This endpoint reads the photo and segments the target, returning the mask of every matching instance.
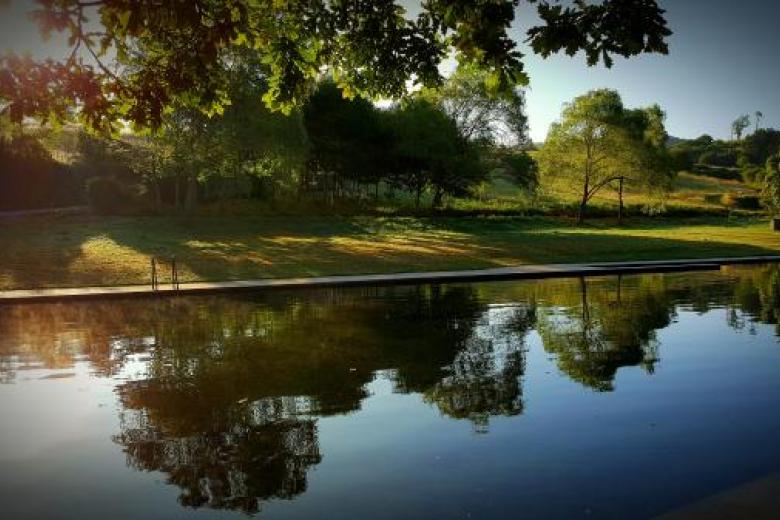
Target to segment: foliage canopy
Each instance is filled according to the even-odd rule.
[[[199,0],[168,2],[154,0],[40,0],[33,15],[43,33],[64,32],[74,49],[64,60],[39,61],[6,53],[0,57],[0,102],[16,122],[27,116],[64,119],[76,110],[84,122],[99,130],[117,130],[118,121],[129,121],[140,127],[158,127],[170,106],[181,102],[207,113],[221,112],[231,99],[221,64],[236,48],[251,51],[268,67],[268,83],[263,98],[269,108],[288,112],[303,103],[320,74],[327,69],[348,96],[399,98],[407,91],[409,81],[433,87],[442,81],[438,65],[454,50],[460,63],[476,66],[486,72],[485,87],[494,92],[505,92],[528,81],[523,65],[523,55],[507,33],[521,0],[425,0],[417,17],[409,17],[398,0]],[[542,23],[527,30],[527,41],[534,52],[545,57],[563,51],[571,56],[582,49],[591,65],[601,62],[610,67],[614,54],[627,57],[647,52],[667,53],[666,39],[671,33],[656,0],[604,0],[596,5],[579,1],[564,5],[554,0],[524,0],[536,6]]]

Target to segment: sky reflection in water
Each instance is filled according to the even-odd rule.
[[[234,516],[368,518],[426,517],[647,518],[733,486],[780,471],[780,416],[780,352],[776,325],[780,307],[780,269],[775,265],[706,272],[481,284],[277,292],[252,295],[3,306],[0,311],[0,502],[7,518],[157,518]]]

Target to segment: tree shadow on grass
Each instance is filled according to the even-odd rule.
[[[0,229],[0,288],[23,288],[49,286],[84,285],[96,276],[84,277],[71,271],[70,267],[82,257],[84,244],[99,238],[103,233],[97,219],[83,216],[63,217],[36,216],[17,219],[6,219],[1,222]]]
[[[520,264],[623,260],[643,260],[675,258],[701,258],[719,256],[752,256],[776,254],[776,250],[758,246],[719,242],[611,234],[604,232],[572,233],[558,224],[542,222],[522,227],[507,221],[469,222],[431,219],[408,226],[392,221],[385,223],[373,221],[341,221],[334,227],[319,225],[314,231],[304,222],[283,230],[269,229],[264,234],[241,231],[203,231],[193,226],[184,236],[172,237],[171,250],[192,279],[220,280],[296,276],[308,276],[427,270],[485,268]],[[134,236],[112,235],[113,241],[147,255],[160,254],[150,244]]]
[[[458,269],[474,269],[526,264],[622,260],[639,260],[777,254],[772,248],[723,242],[632,236],[631,230],[648,228],[624,228],[628,234],[617,234],[592,228],[574,230],[553,219],[428,218],[252,218],[234,219],[204,218],[196,219],[75,217],[57,221],[45,220],[16,223],[0,233],[0,287],[15,288],[57,286],[139,284],[150,283],[150,257],[177,258],[180,281],[223,280]],[[163,284],[170,279],[170,265],[165,259],[160,267]],[[660,220],[657,228],[668,224]]]

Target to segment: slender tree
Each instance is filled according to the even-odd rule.
[[[732,135],[737,141],[741,140],[744,132],[750,125],[750,119],[749,115],[745,114],[739,117],[732,122],[731,127],[732,131]]]

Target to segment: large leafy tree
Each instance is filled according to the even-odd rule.
[[[620,177],[620,160],[615,160],[625,143],[625,134],[620,126],[623,116],[624,108],[618,93],[612,90],[594,90],[576,98],[564,108],[561,119],[551,125],[545,144],[540,150],[537,157],[539,162],[541,174],[554,182],[562,181],[581,194],[577,219],[578,224],[583,221],[587,205],[592,198],[602,189]]]
[[[645,108],[626,110],[622,123],[627,133],[624,137],[624,142],[620,151],[622,152],[623,168],[618,180],[619,211],[618,218],[622,221],[624,210],[623,197],[624,187],[664,194],[671,190],[674,177],[676,173],[674,161],[666,145],[668,137],[665,127],[665,112],[656,104]]]
[[[27,116],[65,118],[74,112],[95,129],[112,130],[121,119],[142,126],[159,126],[167,109],[179,101],[206,112],[219,111],[230,99],[220,67],[226,52],[238,48],[250,49],[269,67],[268,86],[263,98],[270,108],[288,111],[302,103],[322,70],[329,68],[340,87],[349,95],[396,98],[406,92],[409,80],[428,86],[442,82],[438,66],[453,49],[461,63],[472,64],[486,71],[488,88],[503,92],[528,81],[523,65],[523,56],[507,33],[521,0],[423,0],[419,15],[411,19],[396,0],[200,0],[162,2],[158,0],[39,0],[34,16],[44,33],[65,32],[74,49],[64,60],[37,61],[7,53],[0,57],[0,102],[15,121]],[[536,6],[542,23],[527,30],[527,41],[534,52],[545,57],[562,51],[570,55],[583,50],[590,65],[602,62],[610,67],[614,54],[627,57],[647,52],[667,53],[666,39],[671,33],[656,0],[603,0],[598,3],[524,0]]]
[[[577,222],[582,224],[588,204],[595,195],[608,186],[617,184],[620,198],[620,218],[622,218],[622,201],[623,187],[626,182],[650,188],[662,186],[672,169],[665,150],[666,133],[663,126],[663,112],[656,106],[639,110],[626,110],[619,95],[615,90],[601,89],[592,91],[576,98],[564,107],[560,121],[552,124],[545,143],[538,155],[541,174],[554,182],[563,182],[573,189],[580,197]]]
[[[517,145],[525,145],[528,141],[527,117],[525,113],[525,100],[523,92],[519,89],[510,89],[506,91],[494,92],[490,90],[488,73],[473,65],[460,65],[440,88],[423,90],[423,97],[438,105],[455,121],[462,136],[468,140]]]
[[[385,123],[383,113],[371,103],[363,98],[347,99],[332,80],[322,81],[308,100],[303,110],[305,126],[311,145],[311,157],[309,163],[309,184],[319,184],[321,188],[331,187],[331,191],[342,191],[348,181],[353,184],[378,184],[387,172],[387,155],[391,146],[391,134]]]
[[[150,154],[147,160],[134,162],[159,201],[160,180],[173,184],[172,200],[177,207],[183,205],[189,210],[193,209],[199,194],[214,199],[251,194],[259,184],[274,189],[277,184],[292,184],[295,170],[300,170],[307,152],[307,142],[301,116],[298,110],[289,117],[269,111],[257,94],[265,89],[267,79],[265,66],[257,61],[249,52],[233,53],[220,72],[226,83],[231,102],[219,115],[208,117],[197,109],[178,103],[164,114],[159,131],[154,139],[143,140],[138,144]]]
[[[487,173],[481,161],[478,146],[460,134],[456,121],[450,117],[437,105],[423,98],[418,97],[410,100],[395,109],[391,115],[392,127],[394,131],[394,144],[391,157],[393,172],[393,179],[415,195],[416,207],[420,205],[421,196],[426,189],[431,189],[433,193],[432,203],[435,208],[442,203],[444,195],[463,195],[467,193],[468,188],[483,180]]]

